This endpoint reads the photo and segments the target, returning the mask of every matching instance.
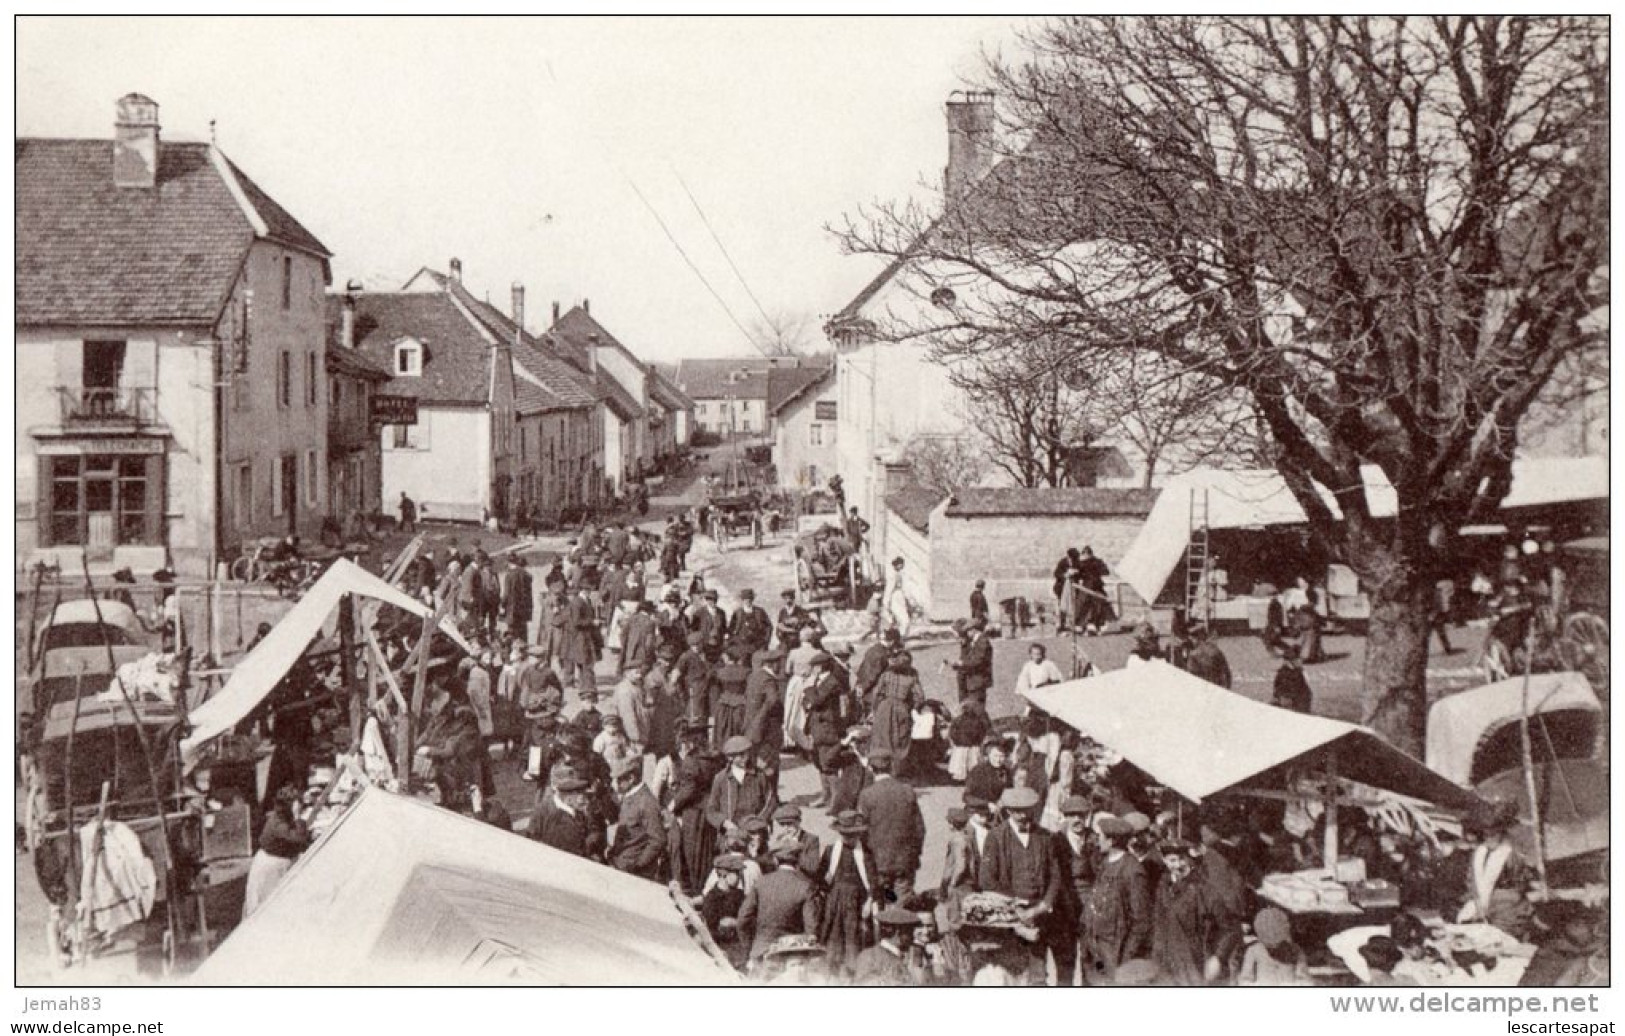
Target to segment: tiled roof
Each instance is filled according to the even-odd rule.
[[[542,340],[517,327],[512,318],[487,302],[473,298],[460,284],[454,284],[442,275],[430,271],[431,276],[442,285],[451,285],[458,298],[493,335],[512,344],[517,410],[523,414],[590,407],[597,402],[598,397],[587,374],[578,372],[568,363],[547,348]]]
[[[163,142],[154,189],[115,187],[112,177],[112,142],[103,140],[60,140],[27,138],[15,142],[17,324],[77,326],[213,325],[255,235],[255,228],[212,159],[209,144]],[[329,253],[306,229],[233,165],[223,162],[267,232],[267,238],[326,258]]]
[[[670,379],[664,366],[658,367],[651,365],[649,369],[651,374],[650,389],[652,397],[668,410],[673,412],[694,409],[694,402],[683,393]]]
[[[416,397],[425,402],[482,405],[489,401],[491,370],[490,344],[475,321],[446,293],[363,293],[356,297],[357,314],[355,332],[357,348],[392,372],[394,368],[394,345],[401,339],[409,336],[425,344],[423,374],[419,377],[393,377],[387,388],[388,393]]]
[[[938,491],[918,484],[910,484],[888,494],[885,498],[885,506],[912,528],[921,532],[928,532],[930,514],[946,497]]]
[[[581,363],[585,363],[588,351],[593,346],[595,334],[597,345],[618,349],[642,370],[643,365],[636,355],[615,337],[582,306],[576,305],[560,317],[548,331],[547,338],[561,346],[563,351]],[[601,398],[624,421],[634,420],[643,415],[643,405],[609,372],[599,368],[596,375]]]
[[[996,488],[965,488],[956,490],[945,512],[949,517],[998,516],[1009,517],[1040,516],[1144,518],[1149,515],[1159,493],[1156,489],[1089,487],[1051,488],[1000,487]]]
[[[769,415],[777,415],[790,404],[827,379],[833,370],[833,366],[784,367],[774,368],[768,372],[768,388],[767,407]]]
[[[112,177],[112,145],[110,141],[21,139],[15,143],[16,323],[23,325],[210,325],[217,318],[255,232],[211,161],[207,144],[166,144],[161,149],[156,188],[149,190],[115,187]]]
[[[768,397],[767,373],[771,363],[764,357],[730,358],[685,359],[680,362],[677,377],[677,385],[690,399],[759,399],[765,401]]]

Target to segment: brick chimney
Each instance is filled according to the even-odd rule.
[[[524,327],[525,311],[525,289],[522,283],[514,282],[511,287],[511,297],[512,301],[511,310],[512,320],[521,331]]]
[[[585,313],[590,315],[590,299],[584,299],[582,301],[582,308]]]
[[[463,270],[461,260],[457,258],[451,258],[449,261],[449,277],[451,282],[458,284],[462,283]]]
[[[948,133],[948,159],[944,174],[944,193],[950,202],[958,199],[991,169],[994,157],[995,129],[994,94],[990,91],[956,91],[945,104]]]
[[[129,93],[117,101],[113,155],[113,179],[116,187],[151,188],[156,185],[160,143],[160,129],[157,103],[139,93]]]
[[[556,300],[552,302],[552,324],[556,325],[560,318],[560,303]]]

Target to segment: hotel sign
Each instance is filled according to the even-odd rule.
[[[371,402],[369,418],[371,426],[375,428],[387,425],[416,425],[418,421],[418,402],[417,397],[375,394],[371,398]]]

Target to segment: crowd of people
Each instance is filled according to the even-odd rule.
[[[989,716],[995,639],[985,598],[956,627],[953,706],[927,695],[901,621],[854,645],[832,641],[820,615],[789,588],[771,613],[744,587],[731,614],[689,563],[694,523],[677,517],[656,537],[624,524],[584,529],[564,556],[534,575],[519,552],[496,559],[450,542],[423,552],[401,578],[416,594],[457,618],[477,654],[434,669],[419,731],[420,774],[442,804],[511,829],[512,820],[495,796],[487,747],[500,741],[516,751],[537,798],[522,833],[549,846],[670,887],[690,904],[714,943],[741,971],[759,981],[870,983],[1303,984],[1317,947],[1296,945],[1287,915],[1255,894],[1265,875],[1321,866],[1325,813],[1268,799],[1184,804],[1125,761],[1031,706],[1021,716]],[[1370,875],[1393,881],[1406,912],[1489,919],[1523,935],[1542,931],[1523,894],[1528,876],[1507,858],[1508,817],[1472,818],[1464,835],[1391,831],[1359,808],[1339,811],[1340,854],[1361,857]],[[1167,642],[1147,623],[1136,628],[1129,666],[1163,658],[1223,687],[1231,684],[1229,661],[1207,628],[1182,625]],[[1308,712],[1311,700],[1298,658],[1309,638],[1303,628],[1282,633],[1274,703]],[[1083,632],[1108,620],[1093,604],[1088,548],[1072,553],[1058,579],[1077,583],[1066,621]],[[398,721],[386,696],[362,736],[368,767],[387,774]],[[1018,693],[1066,678],[1036,642],[1017,676]],[[781,770],[787,760],[816,770],[819,794],[803,806],[784,797]],[[927,821],[916,786],[923,782],[963,784],[958,805]],[[940,881],[923,886],[927,823],[948,828]],[[802,824],[809,810],[825,815],[832,837],[822,841]],[[595,672],[608,657],[614,681],[601,691]],[[1386,959],[1387,942],[1372,943],[1372,975]],[[387,650],[404,659],[412,640],[403,634]]]

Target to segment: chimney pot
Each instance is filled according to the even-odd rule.
[[[113,180],[116,187],[151,188],[156,185],[160,144],[160,128],[157,103],[138,93],[130,93],[117,101],[113,155]]]
[[[944,174],[944,190],[950,203],[962,197],[968,189],[985,175],[992,167],[995,124],[994,95],[991,91],[955,91],[946,104],[948,135],[948,159]]]
[[[449,262],[449,270],[450,280],[454,283],[461,284],[463,271],[461,260],[457,258],[452,258]]]
[[[514,282],[511,287],[512,307],[512,320],[521,331],[524,327],[525,307],[525,289],[522,283]]]
[[[590,314],[590,299],[584,298],[582,302],[582,308],[585,313]]]
[[[352,289],[358,287],[358,282],[351,280],[343,297],[341,312],[341,331],[340,338],[342,347],[347,350],[355,348],[355,320],[356,302]]]
[[[560,318],[560,303],[556,300],[552,302],[552,323],[557,324]]]

